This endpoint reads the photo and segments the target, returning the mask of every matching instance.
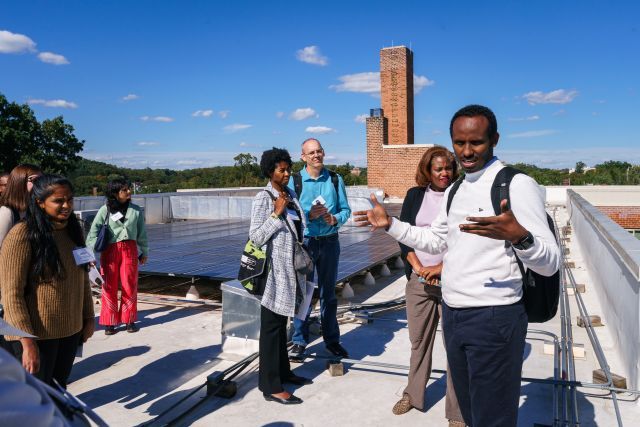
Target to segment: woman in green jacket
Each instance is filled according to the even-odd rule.
[[[106,193],[107,200],[106,205],[100,208],[92,224],[91,229],[86,240],[87,247],[94,249],[100,227],[107,221],[109,230],[109,245],[101,254],[100,261],[102,274],[105,280],[102,288],[101,309],[99,324],[105,326],[105,335],[112,335],[117,332],[116,327],[121,323],[126,324],[126,332],[136,332],[140,329],[135,325],[137,318],[137,300],[138,264],[145,264],[148,256],[148,245],[143,213],[139,206],[131,203],[131,192],[129,183],[123,179],[115,179],[108,182]],[[119,305],[117,296],[119,285],[121,283],[121,299]]]

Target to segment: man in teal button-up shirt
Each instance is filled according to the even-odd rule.
[[[305,234],[307,246],[314,261],[320,298],[322,333],[327,350],[337,357],[348,357],[347,351],[340,345],[340,332],[336,317],[337,307],[337,299],[335,293],[340,247],[337,230],[349,219],[351,213],[343,180],[340,176],[326,169],[323,162],[325,154],[320,142],[313,137],[303,142],[301,159],[306,163],[299,176],[289,181],[289,187],[295,191],[295,180],[301,183],[302,189],[298,197],[307,219]],[[290,359],[295,362],[302,361],[304,352],[309,340],[309,315],[305,320],[294,319],[293,347],[290,354]],[[313,282],[315,273],[311,273],[307,279]],[[338,186],[333,185],[336,178]]]

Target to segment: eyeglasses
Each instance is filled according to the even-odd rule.
[[[319,149],[308,153],[305,153],[306,156],[310,156],[314,155],[321,154],[323,153],[323,149]]]

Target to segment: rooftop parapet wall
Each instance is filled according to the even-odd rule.
[[[625,374],[630,381],[630,388],[636,389],[640,383],[640,240],[635,238],[586,200],[583,196],[572,190],[567,190],[567,208],[570,214],[573,235],[581,250],[588,271],[601,303],[606,323],[614,339],[614,343],[624,365]]]
[[[586,201],[595,206],[640,206],[640,186],[602,185],[586,186],[545,186],[547,195],[547,203],[554,205],[565,205],[567,198],[567,191],[572,190],[583,197]]]

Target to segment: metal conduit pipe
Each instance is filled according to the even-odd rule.
[[[562,239],[558,239],[562,258],[560,281],[561,294],[560,298],[562,347],[563,351],[562,357],[563,363],[563,376],[570,381],[576,381],[573,353],[573,341],[571,317],[568,295],[566,289],[566,275],[567,273],[565,251]],[[574,425],[579,425],[579,420],[576,390],[575,387],[569,386],[564,387],[563,400],[564,417],[562,421]],[[556,214],[558,213],[554,209],[553,219],[556,230],[558,230]]]
[[[569,281],[574,290],[574,294],[580,315],[585,325],[585,329],[590,341],[599,364],[605,375],[607,381],[606,384],[609,388],[613,386],[613,380],[610,369],[603,350],[591,323],[587,309],[581,296],[576,290],[575,278],[570,270],[568,270]],[[619,405],[616,394],[615,392],[611,392],[611,395],[617,420],[619,426],[623,425],[621,417]]]
[[[553,385],[553,407],[554,427],[560,424],[559,408],[559,397],[561,386],[558,382],[560,381],[560,344],[558,336],[548,331],[532,329],[527,329],[527,336],[531,333],[543,335],[553,338],[554,348],[554,379],[552,383]],[[540,382],[536,379],[531,379],[531,382]],[[530,339],[536,339],[535,337]],[[521,379],[525,381],[525,378]]]

